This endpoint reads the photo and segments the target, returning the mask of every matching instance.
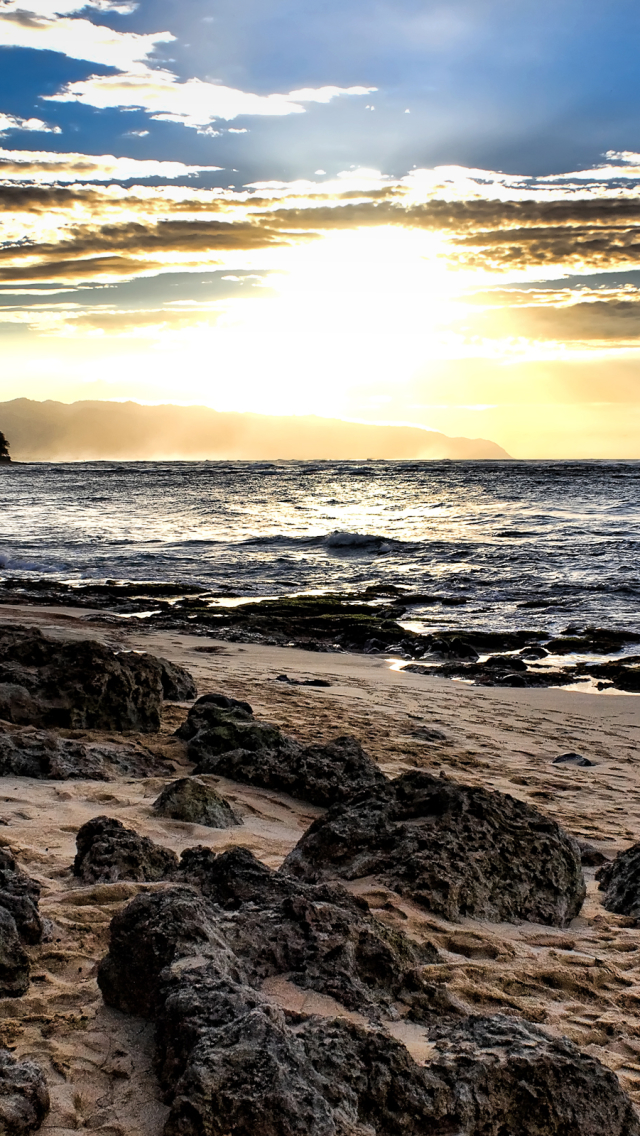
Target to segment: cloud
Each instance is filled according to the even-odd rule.
[[[202,172],[215,172],[221,168],[216,166],[192,166],[179,162],[148,160],[140,160],[109,155],[88,155],[80,153],[57,153],[42,151],[7,150],[0,148],[0,182],[9,182],[45,184],[142,179],[159,177],[169,179],[180,178]]]
[[[30,131],[61,134],[61,129],[57,126],[50,126],[42,120],[37,118],[24,119],[13,115],[0,112],[0,137],[5,136],[7,132],[14,130]]]
[[[57,52],[75,59],[85,60],[124,71],[140,69],[150,57],[158,45],[176,40],[171,32],[144,34],[117,31],[82,18],[47,18],[21,9],[9,11],[3,8],[0,11],[0,47],[16,47]]]
[[[139,108],[151,114],[155,120],[176,122],[202,131],[218,120],[230,121],[240,116],[283,116],[305,112],[304,103],[327,103],[338,96],[367,94],[374,89],[355,86],[346,89],[333,86],[296,91],[286,94],[259,95],[195,78],[182,82],[169,70],[144,68],[111,76],[94,76],[86,80],[70,83],[54,96],[47,96],[49,101],[66,102],[76,101],[101,109],[114,107]]]

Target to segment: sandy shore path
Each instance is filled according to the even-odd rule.
[[[389,776],[414,768],[441,771],[466,783],[498,789],[533,804],[609,856],[640,839],[640,697],[584,694],[552,689],[486,689],[395,670],[383,658],[229,643],[173,632],[146,632],[140,621],[116,619],[85,610],[0,607],[0,623],[35,624],[53,635],[100,638],[113,647],[152,651],[188,667],[202,692],[217,690],[250,700],[256,713],[307,742],[353,733]],[[32,949],[34,969],[31,991],[21,999],[2,999],[3,1037],[18,1053],[42,1060],[52,1088],[53,1108],[44,1130],[62,1135],[86,1126],[107,1134],[160,1133],[165,1110],[151,1069],[152,1031],[148,1024],[105,1010],[95,980],[95,967],[105,950],[109,920],[122,902],[146,885],[118,884],[79,888],[70,873],[76,829],[88,818],[105,812],[176,851],[200,843],[219,849],[242,843],[275,868],[319,811],[285,796],[214,779],[244,818],[242,827],[219,831],[154,817],[149,806],[168,778],[109,782],[37,782],[9,776],[0,787],[0,843],[13,849],[23,867],[43,883],[42,911],[53,921],[52,941]],[[372,879],[354,885],[379,917],[439,946],[443,961],[433,968],[433,981],[446,982],[453,995],[476,1012],[507,1012],[567,1035],[614,1070],[640,1105],[640,932],[626,919],[603,911],[592,868],[585,869],[589,893],[582,913],[564,932],[532,924],[446,923],[399,899]],[[189,771],[183,745],[171,736],[187,709],[170,705],[161,735],[136,737],[173,764],[177,774]],[[553,757],[574,750],[595,762],[590,768],[553,766]],[[278,682],[281,674],[300,681],[319,678],[332,684],[322,688]],[[300,1005],[301,993],[284,985],[271,996]]]

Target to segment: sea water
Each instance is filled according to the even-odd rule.
[[[487,629],[528,627],[556,633],[571,623],[640,630],[640,462],[533,461],[465,462],[356,461],[210,462],[18,464],[0,469],[0,576],[49,577],[69,581],[104,579],[179,582],[189,591],[204,589],[253,598],[319,590],[357,591],[370,584],[391,584],[435,597],[411,610],[416,629],[463,626]]]

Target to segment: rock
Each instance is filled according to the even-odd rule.
[[[28,956],[18,933],[16,923],[13,917],[5,907],[0,906],[0,997],[17,997],[23,995],[29,987],[30,971],[30,964]]]
[[[175,736],[185,741],[189,741],[201,731],[217,723],[216,709],[242,715],[253,716],[253,710],[249,703],[217,693],[209,693],[200,697],[190,709],[186,720],[175,732]]]
[[[30,1060],[18,1061],[5,1050],[0,1050],[0,1133],[4,1136],[19,1136],[23,1133],[29,1133],[39,1129],[50,1109],[49,1093],[44,1075],[39,1065]]]
[[[452,922],[464,917],[511,921],[526,920],[562,927],[579,913],[586,893],[578,845],[557,823],[534,808],[502,793],[466,786],[422,772],[411,772],[333,808],[313,823],[284,862],[281,870],[309,882],[336,877],[351,880],[375,874],[388,886]]]
[[[364,1028],[342,1018],[328,1019],[281,1011],[255,988],[256,974],[224,944],[228,934],[248,913],[255,917],[259,908],[250,900],[222,919],[215,907],[186,887],[140,895],[112,919],[110,953],[100,966],[98,980],[107,1003],[123,1011],[156,1017],[157,1072],[170,1107],[164,1136],[256,1136],[369,1136],[377,1134],[418,1136],[640,1136],[633,1107],[612,1073],[565,1039],[552,1038],[534,1026],[508,1018],[435,1018],[428,1029],[434,1044],[433,1058],[418,1066],[404,1046],[379,1028]],[[234,866],[229,858],[222,873],[230,880],[249,866],[246,852]],[[248,879],[250,891],[261,872]]]
[[[552,764],[557,765],[570,765],[580,767],[592,767],[596,764],[580,754],[570,752],[554,757]]]
[[[161,668],[161,679],[164,699],[168,701],[190,701],[197,698],[197,688],[194,680],[190,673],[185,668],[162,657],[148,656],[156,659]]]
[[[599,882],[599,889],[604,892],[603,906],[606,910],[618,914],[630,916],[640,921],[640,843],[636,843],[629,848],[621,852],[612,860],[603,865],[596,873],[596,878]]]
[[[292,678],[285,674],[281,674],[275,677],[277,681],[292,685],[318,687],[329,687],[332,685],[329,681],[316,678],[303,680]]]
[[[85,883],[114,882],[119,880],[154,881],[162,879],[178,867],[178,859],[174,852],[155,844],[149,839],[124,826],[119,820],[105,816],[98,816],[85,823],[78,831],[76,839],[77,852],[73,866],[73,873]]]
[[[153,807],[158,815],[178,820],[220,829],[242,824],[242,820],[234,811],[225,799],[216,792],[214,788],[197,777],[186,777],[167,785],[161,794],[153,803]]]
[[[633,1106],[613,1073],[566,1038],[553,1037],[530,1023],[501,1016],[470,1018],[456,1022],[443,1022],[430,1031],[438,1053],[428,1066],[430,1073],[447,1087],[453,1096],[454,1131],[461,1136],[593,1136],[638,1136],[640,1125]]]
[[[386,779],[378,767],[364,751],[356,739],[349,737],[339,737],[324,745],[304,747],[294,740],[283,735],[277,727],[254,719],[250,707],[225,698],[230,705],[220,704],[221,695],[209,696],[199,700],[191,710],[186,721],[176,734],[188,742],[188,757],[196,764],[195,775],[211,774],[282,792],[323,807],[370,787],[383,784]]]
[[[38,904],[40,893],[40,885],[19,868],[11,852],[3,847],[0,851],[0,906],[6,909],[15,921],[19,935],[27,943],[32,945],[41,941],[43,929],[38,909]]]
[[[506,669],[512,672],[526,672],[527,666],[523,660],[517,657],[496,655],[497,656],[491,656],[484,662],[483,667],[490,669]]]
[[[581,840],[577,841],[580,850],[581,858],[581,862],[583,866],[595,867],[600,866],[609,862],[608,857],[606,856],[593,845],[589,842]]]
[[[253,752],[266,749],[279,749],[284,743],[284,737],[276,726],[255,720],[251,710],[247,710],[238,702],[230,699],[231,705],[225,707],[214,700],[225,696],[205,696],[196,702],[189,712],[186,722],[176,732],[176,736],[188,742],[188,752],[191,760],[198,761],[205,757],[212,757],[237,749]]]
[[[498,681],[502,685],[517,688],[527,687],[528,684],[526,679],[520,674],[514,673],[510,673],[499,677]]]
[[[174,886],[167,890],[153,893],[141,893],[111,920],[109,953],[99,965],[98,984],[108,1005],[130,1014],[147,1017],[156,1015],[160,998],[160,977],[171,964],[181,959],[212,960],[216,977],[227,975],[237,981],[245,979],[241,966],[231,953],[219,932],[219,920],[211,904],[190,887]]]
[[[162,667],[154,656],[131,652],[118,654],[103,644],[92,640],[55,640],[45,637],[38,629],[5,625],[0,627],[0,712],[6,720],[24,724],[80,729],[133,730],[147,732],[159,729],[161,704],[163,698]]]
[[[31,727],[14,727],[0,722],[0,776],[20,776],[41,779],[61,780],[78,779],[109,781],[119,776],[133,776],[143,777],[162,772],[167,765],[140,746],[105,743],[89,744],[60,737],[51,731],[36,730]]]
[[[20,869],[8,849],[0,849],[0,997],[16,997],[25,993],[29,987],[30,964],[24,944],[35,944],[41,940],[44,931],[38,909],[40,886]]]

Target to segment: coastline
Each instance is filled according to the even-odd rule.
[[[391,669],[382,657],[217,641],[176,630],[157,631],[126,620],[108,621],[100,611],[12,605],[0,607],[0,623],[36,626],[57,638],[98,638],[114,648],[153,652],[188,667],[202,693],[215,690],[250,701],[257,713],[307,743],[345,733],[354,734],[390,777],[413,768],[443,773],[465,783],[499,790],[534,805],[608,857],[640,839],[640,768],[637,761],[640,702],[632,695],[603,696],[552,689],[501,689],[478,687]],[[79,887],[69,875],[77,828],[89,818],[105,812],[177,852],[198,843],[220,851],[241,844],[275,868],[321,810],[281,794],[215,778],[215,783],[243,817],[242,827],[220,830],[155,817],[149,805],[171,777],[123,778],[108,783],[39,781],[4,777],[0,841],[43,886],[41,911],[56,922],[56,940],[30,949],[33,962],[32,987],[21,999],[3,999],[5,1042],[51,1066],[52,1111],[44,1129],[65,1136],[82,1124],[110,1133],[158,1134],[167,1111],[151,1070],[152,1026],[106,1008],[95,982],[96,965],[105,953],[109,921],[127,898],[160,885],[122,883]],[[432,976],[475,1012],[502,1013],[535,1022],[571,1039],[614,1071],[636,1104],[640,1105],[640,967],[637,931],[630,920],[604,911],[592,867],[585,866],[588,896],[581,914],[564,930],[530,924],[496,924],[468,918],[455,925],[417,908],[370,878],[346,886],[365,897],[378,918],[421,940],[427,934],[443,955]],[[172,733],[186,715],[187,704],[165,704],[163,727],[159,735],[137,735],[137,740],[173,765],[176,777],[189,772],[184,746]],[[338,1004],[282,981],[269,986],[269,996],[279,1005],[322,1014],[346,1013]],[[405,1026],[398,1034],[418,1060],[426,1042],[419,1027]],[[589,768],[553,766],[553,757],[575,750],[595,763]],[[296,685],[317,678],[330,686]]]

